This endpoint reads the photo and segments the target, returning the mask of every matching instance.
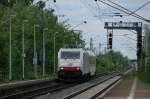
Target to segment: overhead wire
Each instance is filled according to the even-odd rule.
[[[145,3],[133,12],[128,15],[135,14],[135,12],[136,12],[150,3],[150,1],[149,1]],[[135,34],[136,34],[136,32],[129,30],[131,32]],[[111,0],[107,0],[109,1]]]
[[[46,0],[50,2],[49,3],[51,2],[49,1],[53,2],[51,3],[53,6],[55,11],[56,10],[58,15],[55,16],[61,17],[65,18],[64,17],[68,18],[64,20],[64,22],[70,20],[71,19],[70,16],[66,15],[63,11],[62,12],[60,6],[55,2],[54,1],[48,0]],[[52,6],[51,5],[51,7],[52,7]],[[49,4],[49,5],[50,5],[50,4]]]
[[[81,0],[79,1],[88,9],[91,14],[95,15],[95,13],[88,7],[86,3]]]
[[[128,30],[131,32],[135,34],[137,34],[137,33],[131,30]]]
[[[125,13],[129,15],[130,13],[124,10],[114,6],[101,0],[98,1],[103,2],[101,3],[105,4],[113,8]],[[147,20],[133,14],[130,15],[132,16],[145,21],[149,21]]]
[[[147,19],[139,15],[128,9],[114,2],[110,0],[106,0],[117,6],[125,10],[131,12],[129,13],[134,14],[146,20],[147,20]]]
[[[126,15],[127,17],[128,16],[135,13],[143,8],[149,4],[150,4],[150,1],[147,2],[143,4],[138,8],[128,15]],[[126,16],[124,15],[122,15],[124,16]],[[97,2],[96,1],[96,3],[97,3]]]
[[[100,7],[98,3],[96,1],[96,3],[98,10],[98,15],[100,15]],[[99,20],[102,21],[101,17],[98,17]]]
[[[147,2],[142,5],[137,9],[134,11],[132,11],[134,12],[130,14],[132,14],[140,10],[144,7],[148,5],[149,3],[150,5],[150,1]]]
[[[128,14],[131,15],[130,12],[131,14],[132,12],[132,16],[133,15],[135,15],[141,19],[145,21],[149,20],[141,16],[130,10],[114,2],[110,0],[106,0],[113,4],[129,12]]]
[[[149,3],[150,5],[150,1],[147,2],[143,4],[138,8],[131,13],[127,15],[121,15],[124,16],[130,16],[130,15],[135,13],[140,10],[144,7],[148,5]],[[99,9],[99,6],[97,2],[96,3],[96,4],[98,7]]]
[[[98,10],[99,15],[100,13],[100,7],[98,3],[96,1],[96,3]]]
[[[91,14],[93,14],[93,16],[97,18],[100,22],[102,22],[102,18],[101,17],[97,17],[99,16],[93,11],[92,10],[88,5],[87,3],[86,5],[87,1],[86,3],[81,0],[80,2],[88,9]],[[100,5],[96,2],[96,5],[98,9],[100,9]],[[100,11],[98,11],[98,14],[100,14]],[[95,10],[95,9],[94,8],[94,10]]]

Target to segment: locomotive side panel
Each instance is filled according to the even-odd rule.
[[[84,74],[89,74],[90,72],[89,62],[88,59],[89,61],[89,56],[87,52],[84,52],[83,55],[83,65],[82,63],[83,67],[83,70]]]
[[[94,56],[90,56],[89,62],[90,70],[90,75],[95,75],[96,67],[96,58]]]

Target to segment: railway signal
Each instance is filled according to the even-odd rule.
[[[121,22],[105,22],[105,24],[104,28],[107,29],[108,37],[112,35],[109,35],[109,34],[114,32],[112,32],[114,28],[115,29],[122,29],[129,30],[133,30],[137,32],[137,52],[138,66],[139,70],[143,70],[141,69],[142,67],[141,63],[142,65],[142,22],[125,22],[119,21]]]
[[[108,38],[108,48],[111,49],[112,49],[112,33],[109,33]]]
[[[141,55],[140,55],[142,52],[142,44],[143,43],[139,42],[137,44],[138,50],[137,55],[140,59],[141,57]]]
[[[56,0],[53,0],[53,2],[56,2]]]

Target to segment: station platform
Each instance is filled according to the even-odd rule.
[[[137,78],[135,77],[136,78],[123,80],[117,85],[108,92],[102,99],[150,99],[150,85],[144,83]]]
[[[52,81],[56,78],[50,77],[49,79],[48,77],[46,78],[37,79],[31,80],[26,80],[14,81],[10,81],[5,83],[1,83],[0,86],[0,91],[6,89],[13,88],[20,87],[25,85],[36,84],[44,82]]]

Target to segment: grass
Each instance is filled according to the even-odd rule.
[[[134,78],[135,76],[135,74],[133,73],[129,73],[125,75],[124,74],[123,80],[130,80]]]
[[[146,72],[147,73],[143,72],[139,72],[138,74],[137,72],[137,77],[143,82],[149,85],[150,85],[150,73]]]
[[[133,72],[135,73],[130,73],[126,74],[123,78],[125,80],[130,80],[134,78],[135,77],[136,77],[140,80],[146,84],[150,85],[150,73],[146,72],[148,73],[142,72]]]

